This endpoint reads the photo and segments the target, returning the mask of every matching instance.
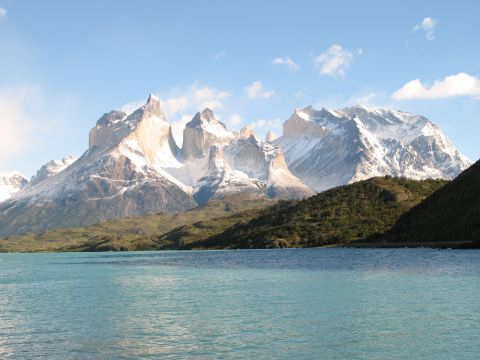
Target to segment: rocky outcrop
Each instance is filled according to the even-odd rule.
[[[184,159],[188,160],[202,157],[209,154],[210,148],[214,145],[224,145],[230,143],[234,137],[234,134],[227,130],[226,126],[223,123],[216,119],[211,110],[207,108],[195,115],[191,121],[187,123],[183,133],[183,137],[182,154]]]

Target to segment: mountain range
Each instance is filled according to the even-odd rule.
[[[376,176],[402,176],[416,179],[437,178],[452,179],[472,163],[458,151],[435,124],[421,116],[394,110],[370,109],[360,105],[338,110],[316,110],[311,107],[296,110],[284,124],[283,136],[275,140],[270,133],[264,141],[258,140],[252,129],[247,127],[238,132],[231,131],[208,109],[198,112],[184,129],[182,146],[178,146],[173,137],[171,126],[162,112],[159,99],[150,94],[145,104],[130,114],[115,110],[103,115],[89,133],[89,148],[77,160],[71,157],[45,164],[29,182],[19,175],[0,177],[0,189],[4,200],[0,204],[0,236],[71,226],[83,226],[110,219],[162,212],[179,212],[191,209],[212,199],[220,199],[226,196],[248,193],[258,198],[289,199],[302,199],[329,188],[354,182]]]

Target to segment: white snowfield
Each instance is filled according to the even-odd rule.
[[[252,128],[247,126],[238,132],[231,132],[214,115],[210,108],[197,113],[184,129],[183,143],[180,149],[173,138],[171,126],[162,112],[159,99],[151,95],[145,105],[130,114],[115,110],[103,115],[89,133],[89,147],[79,159],[68,157],[60,161],[52,161],[43,166],[28,184],[25,178],[0,176],[0,223],[1,235],[42,228],[42,221],[46,223],[45,227],[83,225],[106,219],[164,211],[173,212],[187,210],[211,199],[237,193],[249,193],[275,198],[304,198],[326,189],[375,176],[404,176],[416,179],[433,178],[453,178],[470,165],[471,161],[458,152],[437,126],[422,116],[392,110],[372,109],[360,106],[334,110],[315,110],[311,107],[296,110],[284,124],[283,134],[279,139],[272,133],[267,134],[265,141],[258,140]]]

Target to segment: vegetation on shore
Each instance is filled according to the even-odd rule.
[[[171,241],[158,242],[161,235],[175,228],[189,225],[211,219],[222,219],[216,223],[223,229],[231,225],[234,221],[246,215],[248,211],[262,208],[273,204],[273,200],[247,195],[239,195],[217,200],[213,200],[204,205],[182,213],[175,214],[163,213],[139,217],[132,217],[102,222],[94,225],[85,227],[61,228],[36,234],[31,233],[0,239],[0,252],[51,252],[74,251],[125,251],[169,249],[177,249],[177,244]]]
[[[430,180],[418,181],[401,178],[384,177],[371,179],[332,189],[302,201],[283,201],[264,209],[258,210],[255,217],[238,222],[219,234],[193,241],[187,236],[183,248],[267,248],[290,247],[307,247],[347,245],[361,240],[377,238],[390,228],[401,215],[447,183],[443,180]],[[181,234],[173,230],[166,236],[173,237]]]
[[[388,230],[402,214],[447,183],[443,180],[430,180],[418,181],[401,178],[384,177],[371,179],[332,189],[301,201],[284,201],[274,202],[265,198],[249,196],[237,196],[212,201],[201,207],[178,214],[161,214],[113,220],[86,227],[58,229],[37,234],[27,234],[0,240],[0,251],[32,252],[45,251],[102,251],[184,249],[263,248],[328,246],[353,244],[359,240],[376,238]]]
[[[383,237],[383,241],[396,243],[408,241],[419,242],[434,242],[438,241],[467,243],[461,247],[480,247],[480,161],[477,162],[444,187],[430,196],[424,201],[401,216],[392,228]]]

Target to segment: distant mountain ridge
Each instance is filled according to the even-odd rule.
[[[399,111],[370,108],[360,105],[342,109],[328,110],[324,108],[318,111],[309,106],[303,109],[297,109],[284,124],[283,136],[275,141],[284,151],[287,163],[292,173],[298,177],[317,192],[331,188],[376,176],[391,176],[418,179],[437,178],[452,179],[471,165],[471,161],[459,152],[437,126],[423,116]]]
[[[208,109],[198,112],[185,127],[181,147],[174,141],[171,125],[162,113],[160,100],[151,94],[145,104],[130,114],[115,109],[101,116],[89,134],[89,149],[78,159],[69,158],[46,163],[31,180],[8,193],[0,204],[0,236],[71,226],[85,226],[103,220],[162,212],[179,212],[191,209],[210,200],[232,195],[247,193],[260,197],[283,199],[301,199],[311,196],[318,191],[372,177],[386,175],[411,177],[416,179],[433,178],[451,179],[469,165],[470,161],[458,152],[437,126],[422,116],[390,110],[370,109],[360,106],[336,110],[314,110],[311,106],[297,111],[285,122],[282,138],[269,133],[264,141],[258,140],[252,128],[247,126],[238,132],[232,132]]]

